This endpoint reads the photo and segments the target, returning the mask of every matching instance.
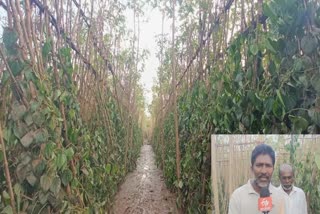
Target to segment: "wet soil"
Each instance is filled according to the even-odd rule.
[[[155,163],[154,154],[151,145],[143,145],[141,149],[141,153],[137,163],[137,169],[133,172],[128,174],[124,183],[120,187],[119,191],[116,195],[114,205],[112,209],[112,213],[119,214],[175,214],[179,213],[175,204],[176,199],[175,195],[168,190],[165,185],[161,170],[156,167]]]

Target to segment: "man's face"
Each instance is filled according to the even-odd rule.
[[[287,189],[287,190],[291,189],[294,181],[294,175],[292,170],[282,170],[280,173],[280,179],[281,185],[285,188],[283,189]]]
[[[270,183],[274,168],[273,163],[272,165],[272,160],[270,156],[266,154],[260,154],[262,155],[258,155],[253,165],[252,167],[251,165],[252,172],[254,173],[255,179],[255,183],[258,187],[262,188],[263,187],[267,187],[269,184]]]

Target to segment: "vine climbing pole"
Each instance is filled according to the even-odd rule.
[[[133,43],[133,47],[127,47],[125,43],[133,37],[126,28],[123,16],[126,5],[115,1],[97,1],[57,0],[53,1],[43,0],[24,1],[14,0],[0,1],[0,5],[6,12],[6,25],[3,31],[1,48],[0,75],[0,129],[1,151],[0,160],[6,170],[5,176],[0,174],[0,196],[9,195],[10,200],[0,200],[0,210],[17,213],[86,212],[101,212],[107,210],[111,204],[119,183],[129,171],[133,170],[142,142],[142,130],[138,122],[144,111],[144,102],[142,98],[142,87],[139,83],[140,62],[143,62],[142,51],[138,51],[140,43]]]

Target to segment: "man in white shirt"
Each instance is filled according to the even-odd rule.
[[[291,165],[287,164],[282,164],[279,169],[279,176],[281,184],[278,188],[281,191],[286,194],[286,202],[288,213],[293,214],[307,214],[307,207],[306,198],[305,194],[303,190],[293,185],[294,181],[294,171]]]
[[[251,169],[255,178],[249,180],[248,183],[236,189],[231,196],[229,203],[229,207],[228,214],[263,214],[258,208],[258,200],[260,197],[260,193],[262,188],[268,188],[272,199],[272,209],[268,214],[286,214],[285,205],[285,195],[279,190],[271,184],[271,178],[274,170],[275,158],[275,153],[273,149],[269,145],[261,144],[256,146],[251,155]]]

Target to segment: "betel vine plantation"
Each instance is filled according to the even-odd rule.
[[[320,0],[90,0],[0,0],[0,209],[1,213],[184,213],[217,213],[217,206],[213,204],[214,191],[211,187],[211,157],[210,134],[320,134]],[[293,159],[295,150],[290,148],[291,160],[304,174],[299,181],[307,194],[309,213],[317,213],[320,209],[320,157],[315,156],[301,162]],[[156,10],[161,15],[157,24],[159,34],[152,38],[157,45],[155,52],[158,63],[152,89],[152,101],[148,100],[141,80],[151,53],[143,44],[148,41],[141,39],[147,29],[140,27],[147,21],[146,14]],[[221,200],[220,205],[228,203]],[[228,194],[220,191],[221,196]]]

